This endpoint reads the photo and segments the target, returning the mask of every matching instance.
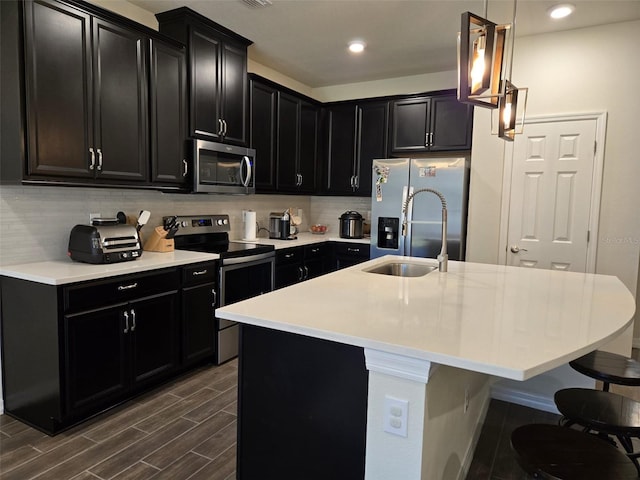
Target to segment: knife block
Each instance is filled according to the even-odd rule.
[[[167,233],[162,226],[159,226],[154,229],[149,237],[145,243],[143,249],[146,251],[151,251],[165,253],[174,251],[174,238],[168,239],[166,237]]]

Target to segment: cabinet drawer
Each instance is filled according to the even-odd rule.
[[[348,243],[335,243],[334,249],[336,255],[347,255],[365,258],[369,258],[370,254],[370,247],[368,244]]]
[[[302,247],[296,247],[276,251],[276,265],[282,265],[290,263],[302,262],[304,255],[304,251]]]
[[[199,284],[215,282],[217,277],[217,264],[214,262],[207,262],[183,267],[182,270],[183,273],[182,278],[183,285],[185,287]]]
[[[128,275],[111,278],[107,280],[87,282],[64,288],[65,312],[79,311],[99,307],[105,305],[113,305],[117,303],[172,290],[177,290],[179,286],[179,269],[167,269],[160,272],[156,271],[145,274]]]
[[[304,247],[304,256],[305,260],[319,258],[330,254],[330,248],[328,243],[320,243],[318,244],[308,245]]]

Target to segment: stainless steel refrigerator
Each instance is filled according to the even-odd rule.
[[[371,223],[371,258],[390,254],[429,258],[436,258],[441,250],[442,203],[438,196],[430,192],[417,193],[408,206],[406,235],[402,230],[404,202],[411,193],[423,188],[431,188],[442,193],[446,201],[448,215],[447,236],[447,248],[450,260],[464,260],[467,214],[469,174],[469,156],[447,157],[377,159],[373,161]]]

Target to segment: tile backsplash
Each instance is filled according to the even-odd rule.
[[[119,210],[135,219],[142,209],[151,211],[151,217],[148,223],[142,230],[142,235],[161,224],[163,215],[229,213],[231,225],[230,239],[236,239],[242,236],[242,210],[255,210],[259,227],[268,227],[268,219],[270,211],[282,211],[290,207],[303,210],[301,230],[305,231],[312,223],[323,223],[329,225],[329,234],[336,237],[339,232],[339,216],[347,210],[356,210],[366,217],[370,207],[369,198],[274,195],[254,195],[244,196],[169,194],[155,191],[92,188],[23,186],[3,186],[0,193],[0,265],[6,265],[66,258],[68,236],[72,227],[77,224],[89,224],[89,213],[98,213],[105,217],[114,217]],[[263,230],[258,236],[267,237],[267,233]]]

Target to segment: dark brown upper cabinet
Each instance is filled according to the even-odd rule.
[[[188,158],[187,127],[187,105],[186,54],[184,49],[177,48],[152,39],[150,53],[150,92],[151,170],[151,182],[155,184],[175,185],[179,187],[188,188],[192,177]]]
[[[325,170],[325,192],[329,194],[367,196],[371,194],[371,171],[373,158],[386,158],[388,154],[387,147],[389,108],[389,101],[359,101],[329,106],[326,113],[327,148]]]
[[[209,140],[241,145],[246,145],[248,139],[247,110],[247,48],[252,42],[184,6],[173,10],[157,14],[160,32],[169,36],[187,45],[189,81],[189,132],[191,136]]]
[[[250,147],[256,150],[256,189],[263,194],[269,192],[311,194],[315,193],[317,188],[317,169],[319,106],[309,99],[256,75],[250,75]]]
[[[147,38],[144,34],[91,15],[82,10],[54,1],[38,0],[24,3],[25,39],[25,66],[28,149],[27,177],[60,177],[92,179],[109,182],[147,181],[148,163],[147,57],[148,53]]]
[[[423,96],[396,100],[392,102],[392,116],[391,149],[392,153],[400,153],[469,150],[471,146],[473,107],[459,102],[454,93],[445,95]]]

